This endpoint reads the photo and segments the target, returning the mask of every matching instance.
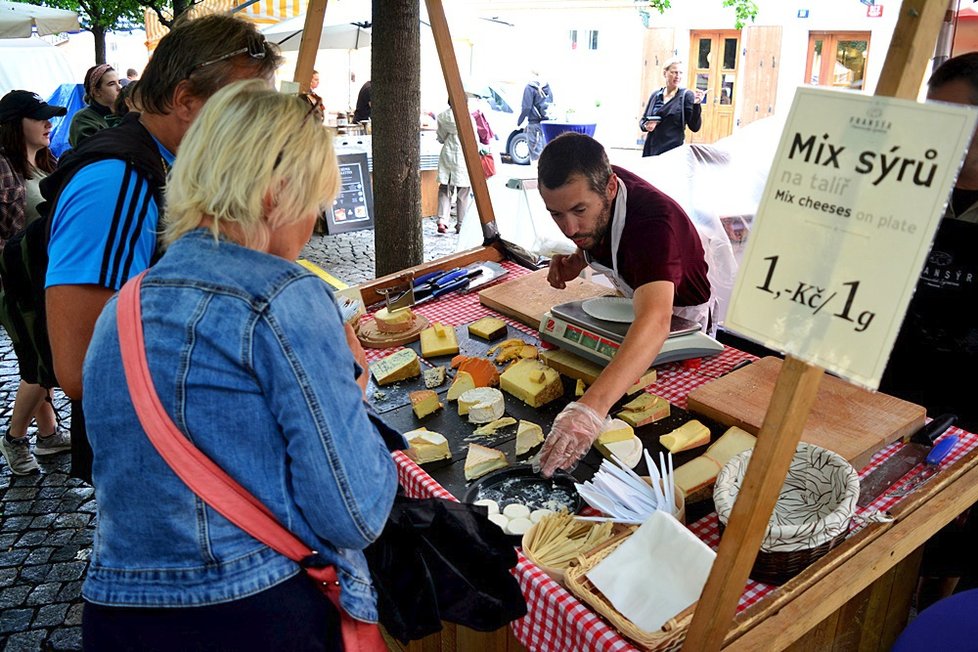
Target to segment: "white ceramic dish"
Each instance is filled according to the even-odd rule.
[[[600,320],[622,323],[631,323],[635,317],[632,299],[623,297],[597,297],[583,302],[580,307],[590,316]]]

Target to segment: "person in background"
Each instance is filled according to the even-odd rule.
[[[48,105],[39,95],[23,90],[14,90],[0,98],[0,256],[6,241],[39,217],[37,206],[41,200],[38,183],[56,169],[57,161],[49,149],[52,117],[66,115],[66,107]],[[58,429],[49,389],[42,387],[33,372],[38,366],[31,362],[32,349],[24,343],[22,330],[18,326],[23,320],[17,309],[16,302],[4,292],[0,307],[0,320],[11,336],[21,375],[7,432],[0,436],[0,452],[14,475],[23,475],[37,471],[38,465],[35,456],[48,456],[70,448],[70,436]],[[28,429],[33,418],[38,430],[35,448],[32,455]],[[0,281],[7,281],[2,273],[7,267],[0,264]]]
[[[604,425],[609,409],[651,365],[669,334],[673,315],[698,323],[704,331],[710,332],[713,306],[706,254],[698,231],[678,203],[636,175],[610,163],[602,145],[589,136],[568,131],[549,142],[538,163],[538,189],[546,207],[563,234],[578,246],[576,254],[552,256],[547,280],[554,288],[562,289],[588,265],[607,276],[623,296],[633,299],[635,317],[617,354],[583,395],[557,415],[539,456],[543,475],[550,477],[556,469],[571,469],[588,451]]]
[[[704,92],[698,89],[689,90],[682,87],[683,69],[683,61],[674,58],[666,61],[663,67],[665,86],[653,92],[648,102],[640,122],[640,129],[647,134],[643,150],[643,157],[654,156],[678,147],[684,143],[686,127],[697,133],[702,126],[702,102],[705,97]]]
[[[521,112],[517,121],[517,127],[521,126],[524,120],[527,120],[526,134],[531,160],[538,160],[545,144],[540,122],[549,118],[548,111],[554,100],[553,93],[548,83],[542,80],[539,72],[534,69],[531,73],[532,80],[525,87],[522,98]]]
[[[317,216],[338,192],[339,172],[331,138],[305,99],[275,92],[262,81],[235,82],[210,98],[184,139],[167,188],[166,253],[145,275],[140,294],[148,367],[164,410],[196,447],[247,490],[326,563],[337,567],[344,610],[362,621],[377,621],[376,597],[362,550],[383,531],[397,490],[396,468],[383,437],[398,436],[369,414],[365,398],[368,376],[366,357],[350,326],[345,326],[330,290],[319,278],[294,262],[310,237]],[[116,298],[111,299],[99,319],[84,363],[85,407],[95,459],[94,473],[99,514],[91,562],[83,587],[83,640],[85,650],[342,650],[337,610],[298,566],[204,506],[155,450],[132,406],[120,352]]]
[[[229,83],[242,79],[261,79],[271,87],[275,71],[282,60],[275,46],[268,43],[252,23],[232,16],[211,15],[179,22],[160,42],[134,90],[133,103],[140,110],[127,115],[120,126],[100,132],[62,159],[58,171],[42,183],[43,196],[51,202],[49,256],[46,283],[47,322],[55,372],[61,388],[72,400],[72,474],[90,481],[91,452],[87,445],[82,408],[82,364],[97,317],[107,300],[131,277],[147,268],[158,255],[158,228],[163,187],[181,140],[209,97]]]
[[[117,97],[113,105],[112,115],[108,119],[112,127],[121,123],[122,118],[132,110],[132,92],[136,84],[130,84],[123,87]]]
[[[138,72],[133,68],[129,68],[126,72],[126,77],[119,80],[120,87],[125,88],[130,84],[138,80]]]
[[[363,85],[359,91],[354,114],[354,121],[358,123],[364,121],[371,119],[371,81],[367,80]]]
[[[978,365],[978,321],[968,307],[978,302],[978,136],[977,132],[969,147],[912,298],[880,383],[879,390],[924,406],[932,418],[948,411],[958,416],[956,425],[971,432],[978,432],[978,404],[975,400],[974,372]],[[978,572],[972,558],[978,542],[978,518],[974,505],[951,525],[941,531],[927,543],[921,567],[922,585],[918,608],[923,609],[936,599],[958,590],[978,587]],[[928,82],[927,100],[978,107],[978,52],[971,52],[947,59],[932,75]]]
[[[457,193],[455,232],[460,232],[462,222],[468,210],[471,200],[471,183],[463,154],[457,126],[452,108],[450,106],[437,116],[436,135],[438,142],[442,143],[438,167],[438,206],[437,227],[438,233],[446,233],[448,228],[447,223],[450,217],[453,192]],[[473,122],[473,133],[476,127]]]
[[[83,141],[98,131],[112,126],[108,119],[112,112],[112,108],[120,90],[118,75],[114,69],[107,64],[100,64],[89,69],[85,75],[84,86],[84,100],[88,106],[76,112],[73,117],[69,129],[69,144],[75,149]]]
[[[316,91],[320,83],[320,77],[318,71],[314,70],[310,79],[309,92],[305,94],[306,99],[311,103],[315,105],[320,116],[324,116],[325,112],[325,106],[321,96]]]

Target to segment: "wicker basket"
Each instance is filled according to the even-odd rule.
[[[860,489],[857,473],[845,459],[833,452],[802,442],[797,449],[750,575],[756,581],[777,585],[785,583],[846,539]],[[739,491],[752,451],[746,451],[728,461],[718,476],[714,490],[714,500],[722,534]]]
[[[564,572],[564,584],[569,591],[606,619],[617,631],[643,648],[656,652],[667,652],[681,648],[696,604],[692,605],[666,622],[658,632],[646,632],[638,627],[619,612],[590,581],[587,577],[587,573],[608,556],[630,536],[629,532],[607,542],[583,556],[579,557],[577,565],[573,565]]]

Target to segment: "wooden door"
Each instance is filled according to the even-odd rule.
[[[640,95],[637,99],[634,120],[637,135],[637,144],[644,143],[646,133],[639,130],[638,125],[651,94],[664,85],[663,68],[664,62],[675,56],[675,30],[671,28],[647,28],[644,36],[642,77],[639,85]]]
[[[782,26],[750,26],[745,31],[744,58],[740,102],[742,108],[738,126],[744,126],[758,119],[773,115],[776,101],[778,76],[779,75]]]
[[[741,85],[738,76],[740,53],[740,31],[721,31],[717,32],[691,31],[690,55],[687,65],[687,78],[685,85],[689,88],[697,88],[707,93],[703,103],[703,125],[698,133],[687,131],[687,142],[698,143],[711,143],[732,133],[734,112],[741,90]]]

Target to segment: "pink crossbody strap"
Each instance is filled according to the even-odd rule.
[[[280,524],[266,507],[188,440],[172,421],[160,402],[148,368],[142,326],[139,293],[144,272],[126,282],[120,292],[117,305],[117,323],[123,366],[131,398],[139,421],[152,444],[179,478],[197,495],[220,514],[267,546],[294,561],[299,562],[316,553]]]

